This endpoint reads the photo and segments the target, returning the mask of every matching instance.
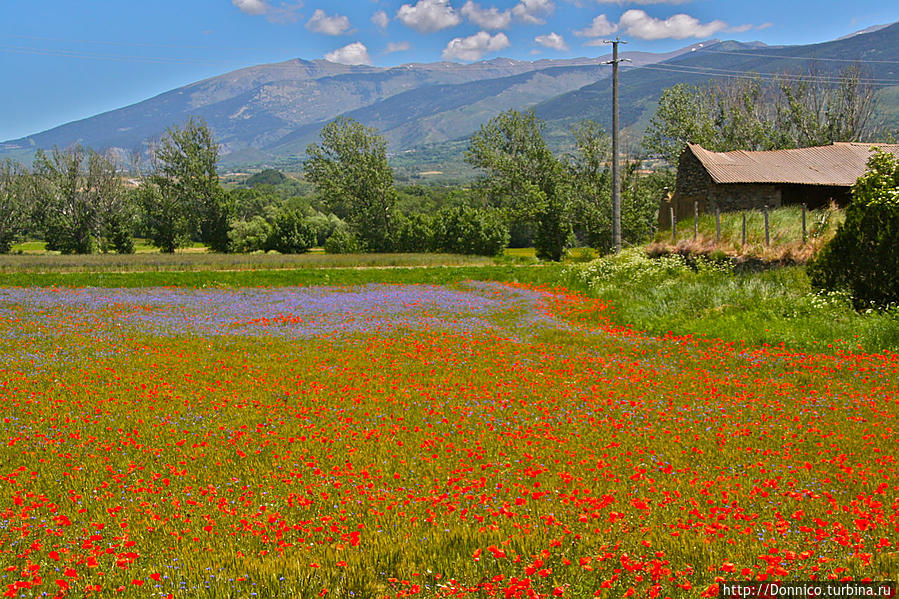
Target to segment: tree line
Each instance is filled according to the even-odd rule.
[[[532,114],[512,110],[498,115],[472,136],[465,159],[485,173],[473,186],[444,193],[397,187],[387,159],[387,141],[375,130],[341,117],[322,128],[319,142],[309,145],[303,175],[313,192],[311,197],[283,194],[284,187],[297,194],[298,190],[278,171],[266,171],[254,177],[259,187],[224,190],[218,175],[219,146],[209,128],[198,119],[171,128],[151,150],[145,163],[133,158],[127,169],[115,157],[78,146],[37,153],[31,169],[8,160],[0,164],[0,251],[7,252],[23,237],[44,239],[47,249],[67,254],[102,252],[133,253],[135,235],[143,238],[167,254],[196,241],[216,252],[274,251],[299,254],[319,245],[329,252],[440,252],[498,255],[510,244],[536,247],[539,257],[558,261],[566,247],[577,245],[610,248],[610,217],[604,207],[610,206],[609,138],[596,123],[584,122],[573,128],[577,152],[561,159],[549,150],[543,136],[544,124]],[[635,161],[625,173],[625,238],[636,244],[649,236],[653,230],[657,200],[670,175],[640,175]]]
[[[674,165],[687,142],[699,144],[712,151],[788,149],[826,145],[836,142],[855,141],[876,141],[886,133],[876,118],[876,90],[859,66],[849,65],[834,75],[824,75],[813,70],[798,74],[782,74],[769,79],[754,76],[713,80],[703,85],[678,84],[664,90],[657,109],[644,136],[643,145],[647,151],[661,156]]]

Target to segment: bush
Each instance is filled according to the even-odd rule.
[[[229,232],[230,246],[230,251],[238,253],[247,253],[266,250],[272,233],[272,228],[266,219],[261,216],[256,216],[248,221],[238,221],[233,223]]]
[[[314,233],[302,213],[296,210],[288,209],[282,209],[275,216],[271,225],[271,232],[269,236],[266,249],[277,251],[283,254],[294,254],[305,253],[314,245],[315,239]]]
[[[435,250],[450,253],[493,256],[500,254],[507,246],[509,241],[509,231],[495,212],[476,209],[464,206],[458,206],[440,210],[435,217],[433,228],[433,246]]]
[[[808,272],[813,285],[824,290],[849,292],[856,309],[872,306],[883,307],[899,303],[899,181],[899,159],[889,153],[878,151],[868,161],[867,171],[852,188],[852,200],[845,213],[845,219],[832,239],[809,265]]]
[[[337,228],[325,242],[324,247],[325,252],[331,254],[345,254],[360,253],[364,251],[364,247],[360,240],[350,233],[344,228]]]
[[[431,219],[425,214],[414,214],[410,216],[398,215],[394,223],[393,247],[395,252],[427,252],[433,249],[433,225]]]

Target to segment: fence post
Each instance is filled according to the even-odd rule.
[[[716,242],[720,243],[721,237],[721,231],[720,212],[720,208],[716,207],[715,217],[716,219]]]
[[[747,220],[745,210],[741,213],[742,215],[742,246],[746,246],[747,236]]]
[[[675,211],[673,206],[669,208],[672,226],[672,243],[676,244],[676,216]]]
[[[698,237],[698,226],[699,210],[699,206],[698,201],[694,201],[694,234],[693,238],[695,242]]]
[[[807,241],[807,236],[806,217],[807,207],[806,203],[802,203],[802,241],[804,245]]]
[[[770,240],[769,217],[769,207],[766,203],[764,206],[764,214],[765,236],[765,243],[766,247],[770,246]]]

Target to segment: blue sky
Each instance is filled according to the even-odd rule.
[[[301,58],[390,66],[409,62],[466,61],[502,56],[525,60],[603,55],[609,50],[596,42],[618,34],[630,43],[623,49],[659,52],[678,48],[706,38],[757,40],[770,44],[800,44],[826,41],[872,25],[899,21],[899,3],[831,0],[760,0],[734,2],[717,0],[358,0],[354,2],[311,0],[33,0],[4,2],[0,31],[0,140],[12,139],[136,102],[176,87],[250,65]]]

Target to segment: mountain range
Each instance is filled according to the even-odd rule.
[[[114,148],[124,153],[144,150],[170,126],[198,115],[210,125],[222,146],[222,161],[227,165],[285,164],[302,159],[306,146],[315,141],[322,126],[340,114],[377,128],[388,140],[391,153],[411,153],[466,138],[482,124],[503,110],[533,108],[547,123],[549,137],[561,138],[572,124],[587,117],[607,126],[611,121],[609,56],[560,60],[521,61],[502,58],[472,63],[414,63],[388,68],[344,65],[321,60],[307,61],[299,59],[244,68],[166,92],[142,102],[0,144],[0,154],[27,161],[37,148],[66,147],[76,142],[97,149]],[[786,72],[804,72],[811,64],[818,73],[831,74],[856,61],[879,89],[879,113],[895,127],[899,122],[899,22],[820,44],[781,46],[713,40],[695,44],[667,54],[622,52],[630,62],[620,71],[621,123],[638,135],[648,121],[663,90],[679,82],[696,83],[727,75],[756,73],[762,76]]]

